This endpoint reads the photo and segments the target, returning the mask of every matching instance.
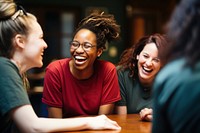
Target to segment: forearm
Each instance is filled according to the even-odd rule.
[[[99,111],[98,115],[99,113],[99,115],[103,114],[108,115],[109,114],[113,114],[114,106],[114,104],[106,104],[108,105],[104,105],[100,106]]]
[[[90,129],[89,124],[89,122],[91,118],[90,117],[88,118],[73,118],[63,119],[49,118],[51,119],[47,118],[38,118],[37,122],[33,123],[36,124],[34,128],[33,126],[33,131],[38,132],[54,132],[67,131],[82,130],[86,129]]]
[[[89,128],[88,124],[89,118],[84,118],[65,119],[47,118],[38,118],[30,105],[25,105],[14,110],[13,113],[13,118],[15,122],[19,128],[22,132],[28,132],[26,133],[33,132],[50,132],[61,131],[80,130]]]
[[[62,119],[50,118],[39,118],[36,120],[38,121],[32,124],[36,127],[34,127],[29,131],[27,131],[27,133],[32,132],[53,132],[70,131],[75,131],[87,129],[92,130],[102,130],[107,129],[120,130],[121,128],[116,122],[109,119],[104,115],[100,115],[100,116],[91,117],[73,118]]]
[[[51,118],[63,118],[62,113],[63,115],[62,111],[62,108],[60,108],[52,107],[48,106],[48,117]]]
[[[52,132],[71,131],[78,130],[91,129],[91,130],[98,129],[111,129],[118,130],[122,128],[116,123],[116,122],[109,119],[104,115],[99,116],[95,117],[91,117],[73,118],[60,119],[56,118],[38,118],[36,114],[35,114],[31,105],[26,105],[17,108],[13,110],[11,115],[14,121],[20,130],[25,133],[36,132]]]
[[[115,108],[115,112],[118,114],[127,114],[127,107],[125,106],[116,106]]]

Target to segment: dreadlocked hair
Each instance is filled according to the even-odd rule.
[[[93,13],[86,17],[87,18],[82,19],[78,25],[78,27],[74,35],[80,30],[83,29],[87,29],[91,31],[96,34],[97,42],[97,48],[101,48],[105,49],[106,48],[105,44],[107,43],[105,42],[109,42],[120,39],[120,27],[116,22],[113,15],[107,14],[107,15],[103,12],[101,13]]]

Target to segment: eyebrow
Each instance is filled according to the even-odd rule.
[[[150,54],[146,52],[141,52],[144,54],[150,55]],[[155,58],[160,60],[160,58],[158,56],[153,58],[155,59]]]

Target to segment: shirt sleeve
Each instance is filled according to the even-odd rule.
[[[125,79],[124,74],[122,70],[118,70],[117,72],[119,85],[120,87],[121,100],[116,103],[117,106],[126,106],[126,90],[125,81],[126,77]]]
[[[43,93],[42,102],[48,105],[49,106],[57,107],[61,108],[63,106],[62,103],[62,93],[60,80],[59,71],[53,64],[50,64],[46,69],[45,73],[44,82],[44,86]]]
[[[0,115],[3,116],[10,111],[15,108],[20,106],[30,104],[30,102],[26,91],[23,85],[22,80],[18,72],[17,68],[15,68],[15,66],[11,64],[4,66],[4,64],[3,63],[1,68],[0,66],[0,74],[1,72],[0,81]]]
[[[106,69],[109,71],[105,71],[104,75],[105,75],[104,81],[103,84],[103,91],[102,96],[101,105],[110,104],[108,103],[113,103],[121,99],[120,92],[119,84],[118,83],[118,79],[115,66],[113,64],[109,63],[105,68],[104,70]]]

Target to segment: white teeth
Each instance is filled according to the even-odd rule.
[[[151,72],[152,70],[153,69],[149,69],[145,67],[142,68],[147,72]]]
[[[143,68],[145,69],[143,70],[149,71],[152,69]]]
[[[77,56],[74,57],[77,59],[87,59],[85,57]]]

